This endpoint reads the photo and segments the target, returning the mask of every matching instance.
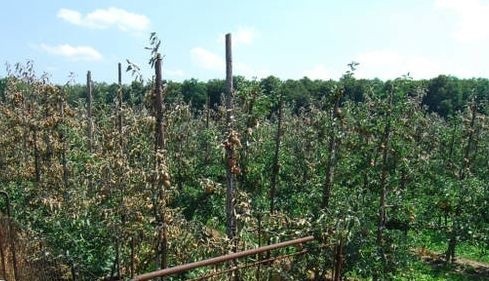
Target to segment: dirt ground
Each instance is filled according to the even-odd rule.
[[[458,257],[455,262],[452,266],[454,272],[462,274],[468,276],[474,280],[489,280],[489,264],[487,263],[480,262],[469,259]],[[443,254],[437,253],[432,252],[426,249],[419,249],[417,252],[422,259],[429,264],[435,268],[442,268],[446,266],[444,256]]]

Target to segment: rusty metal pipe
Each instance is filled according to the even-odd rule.
[[[211,273],[194,279],[186,280],[189,281],[196,281],[208,279],[208,278],[220,275],[234,271],[238,270],[252,267],[282,259],[301,255],[305,254],[309,251],[305,250],[303,250],[298,252],[290,254],[278,256],[266,259],[251,263],[243,265],[239,265],[234,267],[230,269],[224,270],[217,272]]]
[[[314,236],[309,236],[300,238],[279,243],[248,250],[244,251],[216,257],[205,260],[195,262],[181,265],[169,268],[148,273],[136,276],[132,281],[141,281],[150,280],[154,278],[167,276],[187,271],[196,268],[220,263],[260,253],[276,249],[299,244],[305,243],[314,240]]]

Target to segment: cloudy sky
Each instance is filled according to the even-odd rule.
[[[408,73],[416,79],[433,77],[439,74],[448,74],[460,77],[489,77],[489,0],[351,0],[335,1],[331,0],[233,1],[213,0],[145,1],[91,1],[24,1],[4,1],[0,10],[0,29],[2,36],[0,47],[0,78],[6,75],[4,64],[33,60],[37,73],[49,72],[54,82],[65,83],[71,71],[78,82],[83,82],[86,71],[91,70],[94,81],[115,82],[117,63],[128,59],[141,66],[145,78],[152,77],[148,64],[149,52],[143,48],[148,45],[149,32],[156,32],[162,41],[164,57],[164,78],[179,81],[190,78],[205,80],[224,77],[224,33],[232,33],[235,74],[258,78],[274,75],[283,79],[309,77],[313,79],[338,79],[351,61],[360,62],[356,77],[391,79]],[[124,83],[132,79],[129,74],[124,74]]]

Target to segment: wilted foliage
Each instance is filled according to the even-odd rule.
[[[25,66],[18,64],[5,80],[0,105],[0,183],[12,196],[15,219],[42,236],[55,253],[70,260],[78,275],[90,280],[118,274],[126,277],[158,268],[157,252],[162,233],[166,234],[168,265],[172,266],[228,253],[235,244],[240,250],[312,234],[317,240],[306,246],[309,255],[271,264],[270,274],[300,280],[350,275],[388,279],[412,263],[416,234],[427,230],[435,231],[451,245],[447,257],[453,258],[453,245],[465,240],[487,247],[488,212],[488,130],[487,105],[476,97],[462,110],[448,119],[426,111],[422,102],[427,99],[425,87],[407,77],[379,84],[362,85],[360,100],[349,90],[360,81],[354,78],[355,63],[339,82],[295,103],[289,99],[295,82],[283,82],[268,78],[259,82],[236,78],[237,91],[233,104],[233,129],[227,130],[226,110],[216,97],[200,88],[194,100],[189,89],[182,96],[178,94],[178,85],[168,83],[164,88],[163,111],[165,146],[156,148],[154,134],[156,123],[153,84],[136,82],[130,86],[114,87],[110,94],[99,89],[104,85],[94,84],[93,117],[94,121],[93,150],[89,150],[87,136],[87,112],[83,97],[76,85],[55,86],[45,77],[37,77],[30,62]],[[237,236],[233,242],[226,235],[226,216],[225,203],[226,167],[230,167],[237,180],[236,208]],[[152,36],[151,52],[160,48],[159,38]],[[253,278],[256,267],[240,273],[245,277]],[[123,103],[120,109],[117,100],[117,91],[122,91]],[[182,279],[200,274],[202,270],[177,277]],[[130,64],[128,70],[140,73],[136,65]],[[233,151],[231,157],[226,157],[226,149]],[[220,81],[213,81],[214,86],[219,89]]]

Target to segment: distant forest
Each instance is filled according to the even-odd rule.
[[[379,79],[355,79],[351,73],[347,73],[339,81],[329,80],[312,80],[306,77],[299,80],[282,80],[274,76],[270,76],[256,81],[251,81],[241,76],[234,76],[234,85],[237,92],[253,83],[258,83],[263,95],[271,97],[280,93],[285,102],[294,106],[295,110],[308,107],[331,94],[334,88],[341,84],[344,88],[343,99],[363,102],[365,92],[378,93],[384,92],[393,81],[383,81]],[[441,75],[428,80],[416,80],[409,84],[409,89],[404,89],[409,96],[410,91],[418,93],[424,91],[423,103],[429,112],[434,112],[444,117],[448,117],[462,110],[467,103],[473,99],[477,101],[489,99],[489,79],[483,78],[460,79],[452,76]],[[190,103],[194,109],[199,110],[204,108],[207,103],[212,107],[220,105],[225,88],[225,81],[220,79],[214,79],[206,81],[201,81],[192,78],[182,82],[166,81],[165,102],[170,103],[180,100]],[[132,106],[143,105],[147,94],[151,92],[152,83],[135,80],[129,85],[123,85],[124,102]],[[97,105],[113,103],[119,86],[115,83],[95,82],[94,89],[94,98]],[[74,105],[86,97],[86,85],[80,84],[74,84],[67,87],[68,104]],[[3,97],[7,78],[1,78],[0,83],[0,93]]]

